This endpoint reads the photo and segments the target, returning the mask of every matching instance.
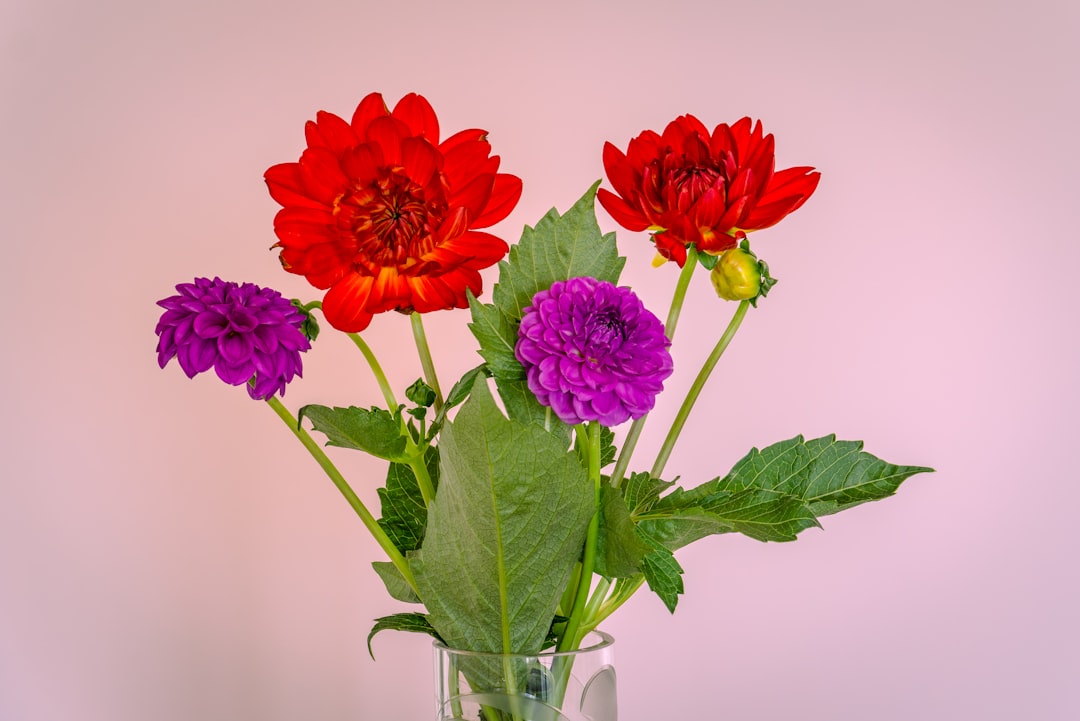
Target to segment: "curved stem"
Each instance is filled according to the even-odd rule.
[[[601,622],[609,616],[629,599],[644,583],[644,575],[638,575],[630,579],[625,579],[628,583],[618,585],[615,592],[612,597],[603,603],[591,621],[593,627],[597,626]],[[620,582],[624,580],[620,578]]]
[[[322,449],[300,425],[290,411],[274,396],[269,396],[267,403],[288,427],[316,461],[352,507],[368,530],[413,590],[417,590],[415,579],[406,560],[372,515]]]
[[[392,412],[398,408],[398,404],[393,393],[386,376],[372,351],[358,333],[347,333],[346,334],[363,354],[371,369],[379,386],[389,410]]]
[[[659,478],[686,421],[699,395],[715,366],[738,330],[750,305],[749,300],[742,300],[739,305],[732,319],[700,371],[683,402],[663,444],[650,473],[655,478]]]
[[[600,465],[600,433],[601,425],[594,421],[589,424],[589,454],[588,473],[593,486],[594,493],[593,514],[589,524],[586,538],[579,582],[573,605],[566,626],[557,646],[558,651],[575,650],[580,640],[579,632],[591,585],[597,550],[597,540],[599,531]]]
[[[433,407],[434,411],[437,417],[443,403],[443,396],[438,381],[423,325],[421,313],[414,312],[410,314],[410,319],[415,342],[427,384],[435,392],[436,396]]]
[[[676,285],[665,325],[665,333],[669,341],[673,340],[678,321],[690,281],[697,264],[697,252],[695,246],[691,245],[687,249],[687,258],[681,271]],[[615,487],[619,486],[625,474],[630,461],[645,424],[648,414],[634,420],[627,435],[610,478],[610,484]]]

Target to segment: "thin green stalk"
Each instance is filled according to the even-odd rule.
[[[435,495],[434,486],[426,464],[426,447],[422,449],[417,448],[417,453],[411,456],[408,463],[417,481],[425,506],[429,506],[434,499]]]
[[[679,276],[665,325],[665,333],[669,341],[673,342],[675,331],[691,278],[696,268],[698,254],[694,246],[687,246],[687,257]]]
[[[359,334],[355,333],[345,333],[358,348],[364,356],[372,371],[379,386],[389,410],[392,412],[399,406],[386,376],[376,358],[373,352]]]
[[[601,605],[591,622],[593,629],[597,626],[628,600],[644,584],[644,576],[639,574],[629,579],[620,579],[612,596]]]
[[[415,342],[423,370],[426,382],[432,389],[436,395],[433,407],[436,417],[440,411],[443,403],[443,396],[439,384],[423,325],[421,313],[414,312],[409,315]]]
[[[669,341],[673,340],[678,321],[688,288],[695,269],[697,265],[697,252],[695,246],[691,245],[687,249],[687,258],[678,278],[665,325],[665,333]],[[627,435],[610,478],[610,484],[615,487],[619,486],[625,474],[632,456],[644,427],[648,414],[634,420]]]
[[[268,404],[294,434],[328,476],[360,518],[365,526],[413,590],[417,590],[416,581],[406,560],[372,515],[322,449],[308,433],[302,428],[289,410],[274,395],[266,399]]]
[[[566,626],[557,646],[558,651],[575,650],[580,640],[578,634],[591,585],[597,550],[597,540],[599,532],[600,464],[600,424],[596,421],[589,423],[589,452],[588,473],[594,489],[594,497],[593,514],[588,527],[578,588]]]
[[[595,628],[598,622],[595,618],[604,601],[612,583],[606,578],[601,578],[598,582],[585,608],[585,618],[581,631],[582,639],[589,632]]]
[[[705,362],[684,400],[659,452],[650,474],[655,478],[659,478],[686,421],[700,393],[714,368],[739,328],[750,305],[749,300],[742,300],[739,305],[732,319],[712,352]]]

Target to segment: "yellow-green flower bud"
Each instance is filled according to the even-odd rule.
[[[761,290],[762,271],[760,263],[754,254],[747,249],[739,247],[723,251],[709,275],[718,296],[726,300],[748,300],[756,298]]]

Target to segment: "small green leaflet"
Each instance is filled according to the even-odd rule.
[[[373,637],[382,630],[395,630],[425,633],[442,643],[443,640],[431,625],[424,614],[416,613],[399,613],[389,616],[378,618],[375,623],[367,638],[367,645],[370,655],[374,659],[372,644]]]
[[[649,473],[633,473],[629,479],[625,481],[625,500],[628,508],[632,514],[637,515],[651,509],[658,501],[662,493],[674,485],[674,481],[665,481],[653,478]]]
[[[491,373],[486,364],[482,363],[466,372],[454,385],[447,396],[439,413],[432,423],[432,431],[438,431],[450,410],[465,401],[479,376],[490,377]]]
[[[364,451],[377,457],[393,461],[403,459],[407,439],[402,435],[400,416],[374,406],[369,410],[353,407],[344,408],[315,405],[305,405],[298,411],[298,422],[306,417],[312,422],[314,429],[328,436],[327,445]]]
[[[654,548],[640,538],[622,495],[618,489],[606,485],[601,488],[600,521],[596,559],[595,572],[606,578],[630,577],[642,571],[642,558],[651,552]]]
[[[684,592],[684,586],[682,578],[683,570],[671,551],[653,540],[642,534],[646,542],[653,546],[654,550],[643,557],[641,563],[642,571],[650,589],[659,596],[670,612],[674,613],[678,600],[678,596]]]
[[[420,547],[423,539],[427,520],[427,509],[412,467],[404,463],[391,463],[388,469],[385,486],[377,490],[381,505],[381,518],[377,521],[396,546],[403,554]],[[424,460],[433,484],[437,489],[439,464],[437,448],[429,447]]]
[[[376,561],[371,564],[382,581],[389,595],[394,599],[407,603],[421,603],[421,599],[417,596],[396,566],[391,561]]]
[[[469,328],[479,343],[478,352],[484,360],[492,375],[498,379],[519,380],[525,377],[524,369],[514,355],[514,349],[517,339],[517,329],[520,318],[511,321],[495,305],[483,304],[470,294],[469,299],[472,321]]]

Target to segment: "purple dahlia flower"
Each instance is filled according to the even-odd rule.
[[[179,294],[157,301],[165,309],[154,331],[159,337],[157,348],[159,366],[163,368],[174,355],[189,379],[213,367],[220,379],[232,385],[246,384],[254,378],[253,384],[248,385],[248,392],[253,399],[265,399],[277,393],[284,394],[286,384],[302,371],[300,352],[310,349],[310,343],[299,329],[304,316],[277,291],[247,283],[241,284],[197,277],[194,282],[176,285]]]
[[[621,288],[591,277],[580,277],[554,283],[549,289],[535,294],[521,321],[515,354],[526,370],[528,387],[543,405],[551,407],[559,418],[570,425],[595,420],[608,427],[643,416],[651,410],[666,378],[672,374],[673,366],[662,324],[629,288]]]

